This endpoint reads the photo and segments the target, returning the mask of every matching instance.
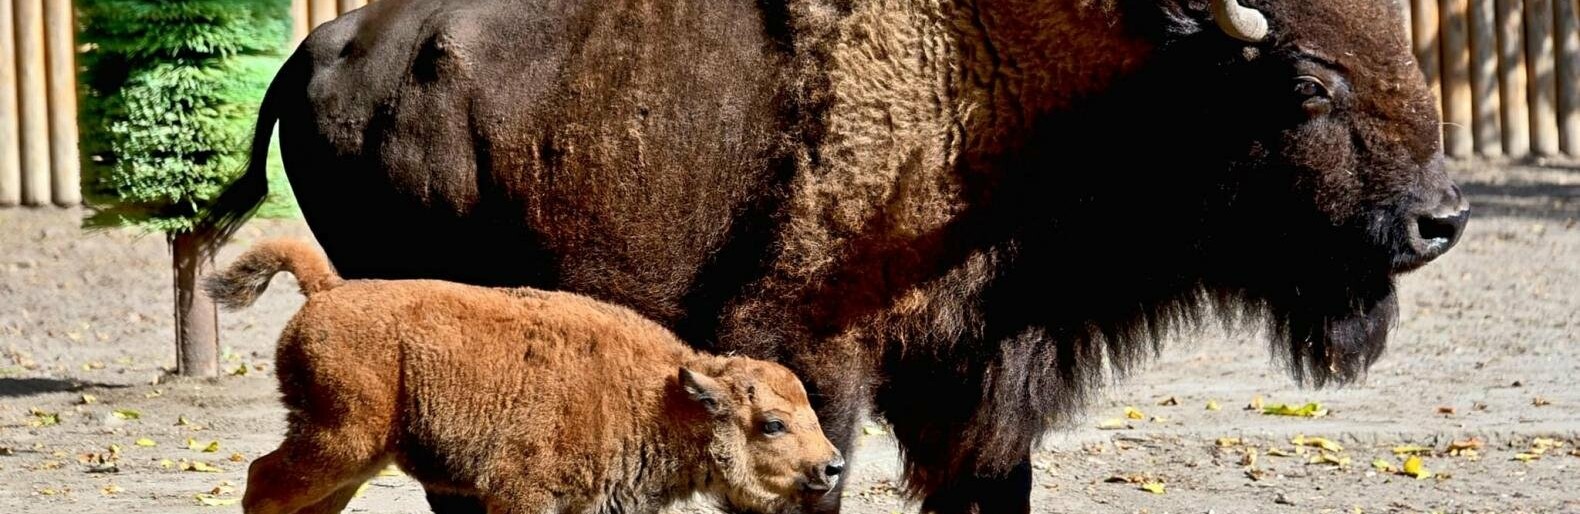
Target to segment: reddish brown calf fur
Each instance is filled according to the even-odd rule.
[[[248,514],[339,513],[362,483],[392,461],[430,488],[479,497],[496,513],[591,512],[650,512],[696,493],[767,512],[832,487],[843,461],[822,431],[799,379],[781,365],[747,358],[712,356],[691,350],[667,330],[625,308],[573,294],[525,289],[492,289],[432,280],[341,280],[309,244],[288,240],[260,243],[205,285],[227,309],[249,305],[279,270],[295,273],[307,300],[280,337],[276,360],[289,428],[280,448],[252,463],[243,503]]]

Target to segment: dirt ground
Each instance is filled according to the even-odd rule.
[[[1256,334],[1211,332],[1179,336],[1152,365],[1115,384],[1078,424],[1050,436],[1035,458],[1036,513],[1580,512],[1580,452],[1580,225],[1580,168],[1479,165],[1456,170],[1476,209],[1464,241],[1441,261],[1402,279],[1402,318],[1384,358],[1363,383],[1335,390],[1300,390],[1275,367]],[[184,513],[234,512],[248,462],[272,449],[282,436],[283,420],[271,367],[274,338],[301,300],[289,278],[281,277],[255,308],[221,315],[226,370],[247,370],[215,380],[174,380],[164,375],[173,362],[169,260],[162,237],[117,232],[85,233],[76,228],[81,211],[0,209],[0,512]],[[864,514],[916,511],[894,493],[898,454],[880,424],[865,429],[847,496],[847,511]],[[350,505],[349,512],[427,513],[420,490],[406,476],[380,476]],[[266,235],[309,234],[299,222],[253,222],[220,259],[224,265],[249,241]],[[1257,395],[1270,405],[1319,402],[1328,415],[1314,418],[1274,416],[1243,409]],[[1404,476],[1395,449],[1414,444],[1430,478]],[[1302,434],[1343,446],[1335,451],[1291,443]],[[1475,446],[1474,452],[1450,452],[1451,446]]]

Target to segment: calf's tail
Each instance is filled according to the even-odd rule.
[[[343,281],[332,269],[329,262],[318,251],[305,241],[290,239],[281,239],[262,242],[249,249],[227,268],[206,278],[203,284],[205,291],[221,306],[229,310],[235,310],[251,305],[267,287],[272,277],[282,271],[288,271],[296,277],[304,295],[310,296],[337,286]]]

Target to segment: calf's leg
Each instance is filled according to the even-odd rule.
[[[359,443],[359,439],[336,439],[336,435],[305,434],[288,436],[279,448],[253,462],[249,469],[248,480],[242,503],[245,514],[327,514],[339,512],[361,484],[388,463],[381,448]]]

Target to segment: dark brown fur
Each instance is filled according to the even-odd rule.
[[[284,330],[275,359],[290,427],[279,449],[253,462],[244,499],[248,514],[332,513],[340,511],[362,483],[392,460],[427,487],[480,498],[495,513],[648,513],[697,493],[767,512],[806,493],[807,484],[827,484],[826,467],[840,456],[823,434],[800,381],[782,365],[739,357],[717,357],[693,351],[660,326],[629,310],[572,294],[523,289],[492,289],[431,280],[339,280],[307,243],[287,240],[259,244],[206,284],[219,303],[235,309],[250,304],[271,276],[283,270],[297,275],[308,300]],[[768,435],[761,429],[771,418],[786,425],[785,432]]]
[[[1201,3],[1181,0],[1001,0],[990,2],[920,2],[905,0],[667,0],[539,3],[384,0],[317,30],[280,74],[263,110],[261,135],[278,115],[286,165],[309,222],[340,270],[351,277],[426,277],[571,290],[634,307],[700,345],[782,362],[802,375],[833,440],[848,449],[856,416],[872,407],[892,422],[906,456],[908,484],[929,512],[1025,512],[1030,484],[1029,450],[1037,439],[1078,410],[1096,385],[1142,360],[1170,330],[1198,325],[1212,311],[1229,323],[1267,327],[1273,349],[1300,382],[1321,385],[1354,381],[1382,353],[1395,312],[1393,279],[1441,254],[1418,225],[1423,215],[1451,214],[1463,201],[1443,171],[1437,114],[1390,0],[1243,0],[1270,20],[1271,37],[1254,45],[1227,37]],[[251,207],[263,168],[258,164],[214,214],[222,222]],[[1324,84],[1325,100],[1314,104],[1296,86],[1312,79]],[[1433,232],[1451,245],[1458,229],[1440,226]],[[836,495],[811,510],[837,511]]]

